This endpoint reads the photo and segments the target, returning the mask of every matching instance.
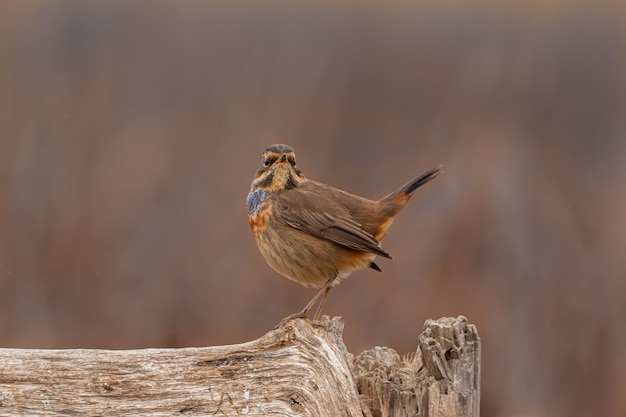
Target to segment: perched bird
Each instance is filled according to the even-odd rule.
[[[302,285],[320,289],[310,302],[299,312],[289,317],[305,317],[317,300],[323,296],[314,319],[319,319],[327,296],[331,288],[357,270],[368,268],[381,271],[380,267],[374,262],[376,256],[392,258],[380,245],[395,217],[406,204],[416,189],[436,177],[440,172],[440,168],[432,169],[379,200],[375,201],[351,194],[328,185],[305,178],[297,167],[294,150],[289,146],[277,143],[267,148],[262,154],[262,166],[253,179],[246,201],[248,209],[249,222],[259,249],[268,264],[277,272]]]

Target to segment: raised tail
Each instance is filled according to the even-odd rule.
[[[401,187],[395,191],[384,197],[381,201],[384,202],[396,201],[401,202],[406,202],[412,193],[418,188],[433,179],[441,173],[441,166],[430,170],[409,182]]]

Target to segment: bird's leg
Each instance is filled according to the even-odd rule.
[[[307,314],[320,297],[324,295],[321,303],[316,313],[316,320],[318,315],[321,311],[321,307],[322,307],[324,303],[329,290],[332,288],[332,284],[336,277],[331,277],[326,282],[304,308],[299,312],[293,315],[295,317],[306,317]]]
[[[306,315],[321,296],[324,295],[321,303],[317,310],[315,317],[315,320],[317,320],[322,308],[324,304],[329,291],[332,287],[332,284],[335,278],[335,277],[328,279],[325,283],[316,294],[307,304],[301,311],[290,315],[286,317],[281,321],[277,327],[279,327],[285,322],[295,318],[306,318]]]
[[[324,291],[324,294],[322,299],[319,305],[315,315],[314,317],[314,321],[318,321],[320,319],[322,310],[325,304],[329,292],[332,288],[332,282],[330,285],[326,285],[323,287]]]

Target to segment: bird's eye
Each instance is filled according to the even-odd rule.
[[[271,163],[270,158],[268,157],[264,157],[263,161],[263,165],[264,167],[268,167]]]
[[[289,161],[292,167],[295,167],[296,166],[296,162],[295,158],[290,158]]]

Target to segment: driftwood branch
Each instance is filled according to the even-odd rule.
[[[301,319],[290,320],[255,341],[236,345],[201,348],[128,350],[124,351],[92,350],[44,350],[0,349],[0,416],[60,416],[65,415],[110,416],[146,415],[287,416],[478,416],[479,394],[480,343],[475,328],[461,317],[426,322],[416,355],[404,360],[389,348],[374,348],[352,359],[341,339],[343,325],[339,318],[327,319],[316,325]]]

